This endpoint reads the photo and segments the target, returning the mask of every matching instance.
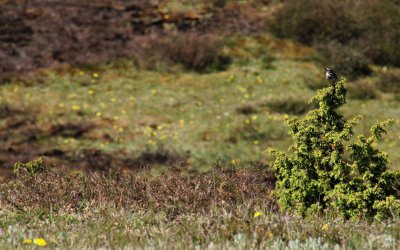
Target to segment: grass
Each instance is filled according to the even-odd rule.
[[[24,239],[42,237],[47,241],[49,248],[133,248],[222,249],[232,248],[319,249],[343,248],[356,249],[395,249],[399,244],[399,221],[387,222],[360,222],[344,221],[334,216],[317,216],[305,219],[279,213],[270,194],[271,187],[265,185],[271,173],[264,174],[270,163],[264,151],[270,146],[285,150],[292,143],[283,122],[287,114],[303,115],[308,108],[307,101],[323,83],[323,71],[313,60],[315,51],[292,42],[264,35],[251,37],[229,37],[223,52],[233,59],[229,69],[202,74],[183,70],[178,67],[163,71],[138,71],[131,62],[121,61],[94,67],[41,72],[22,82],[11,82],[0,86],[0,136],[5,142],[0,155],[9,154],[26,144],[26,149],[17,155],[26,155],[31,158],[47,152],[50,163],[61,154],[60,170],[31,177],[17,178],[5,178],[2,182],[0,204],[0,249],[22,248]],[[372,99],[353,98],[340,110],[347,116],[364,115],[355,132],[368,133],[370,127],[376,120],[399,117],[400,104],[394,93],[387,93],[374,88],[377,93]],[[392,169],[399,169],[400,125],[398,120],[379,146],[389,154]],[[128,158],[118,159],[119,174],[85,173],[70,170],[86,167],[79,159],[95,158],[93,165],[114,162],[121,155]],[[131,169],[130,164],[138,158],[149,164],[149,169]],[[166,161],[149,160],[143,156],[154,157],[154,152],[167,152]],[[374,74],[361,80],[373,85],[378,83]],[[232,174],[221,172],[215,166],[227,168]],[[167,159],[179,159],[180,165]],[[254,218],[255,212],[261,212],[261,216]],[[255,167],[262,168],[254,172],[249,171]]]
[[[222,210],[216,209],[204,215],[193,215],[187,214],[173,220],[168,219],[162,211],[158,213],[129,211],[106,206],[102,208],[90,209],[83,214],[56,215],[39,218],[35,215],[30,214],[16,218],[12,214],[5,220],[1,220],[5,228],[0,239],[0,244],[3,249],[12,249],[21,245],[22,239],[37,237],[45,237],[50,248],[96,248],[100,247],[118,249],[127,248],[141,249],[145,248],[168,249],[173,246],[174,249],[226,249],[230,248],[255,249],[261,248],[276,249],[329,249],[341,247],[348,249],[395,249],[399,242],[398,236],[399,228],[397,223],[384,224],[378,223],[371,225],[367,223],[355,223],[316,218],[304,221],[298,218],[266,212],[256,219],[245,206],[237,208],[233,213]]]
[[[60,149],[67,152],[93,148],[108,152],[123,151],[132,155],[139,155],[144,152],[166,149],[188,157],[189,164],[198,168],[207,167],[218,158],[226,162],[236,159],[243,163],[248,163],[265,158],[264,150],[268,147],[273,146],[284,150],[291,142],[282,123],[286,114],[301,114],[309,108],[306,102],[316,91],[312,88],[307,87],[305,80],[324,81],[317,75],[323,71],[311,62],[305,62],[292,57],[290,50],[296,51],[292,45],[284,47],[283,51],[275,50],[275,59],[272,63],[273,69],[264,69],[262,64],[263,58],[256,58],[244,65],[239,61],[225,71],[202,74],[182,71],[170,72],[138,71],[128,63],[100,67],[90,70],[66,70],[58,72],[44,72],[40,78],[42,84],[26,84],[11,83],[0,86],[0,99],[2,104],[24,109],[28,112],[35,112],[36,126],[45,129],[69,122],[75,124],[90,123],[93,127],[80,137],[64,135],[44,136],[37,138],[36,146]],[[399,102],[379,98],[370,100],[351,100],[343,111],[348,117],[361,113],[364,117],[364,121],[359,127],[362,132],[368,132],[367,128],[375,121],[389,117],[398,117]],[[241,54],[252,55],[261,48],[268,49],[264,38],[248,38],[240,43],[240,47],[228,47],[227,52],[236,55],[234,51],[242,50]],[[391,130],[387,141],[382,142],[382,147],[390,153],[390,158],[395,164],[400,158],[396,151],[400,134],[397,129],[400,125],[396,124]],[[257,106],[257,113],[249,115],[236,111],[246,105]],[[251,124],[255,124],[251,136],[240,136],[240,134],[247,133]],[[270,44],[279,43],[271,38]]]
[[[146,248],[167,249],[172,246],[177,249],[208,248],[214,249],[239,248],[253,249],[258,248],[281,249],[329,249],[339,247],[349,249],[394,249],[399,243],[399,233],[400,229],[397,219],[391,222],[361,222],[345,221],[334,216],[313,216],[305,219],[278,212],[274,201],[270,196],[270,191],[273,187],[265,184],[271,182],[272,173],[261,169],[216,168],[213,172],[200,174],[182,169],[174,169],[164,170],[163,174],[150,177],[147,172],[125,173],[93,173],[85,175],[75,172],[66,172],[56,168],[49,168],[36,175],[19,175],[17,179],[2,184],[0,225],[3,231],[0,237],[0,246],[4,249],[22,248],[24,239],[44,238],[50,248]]]

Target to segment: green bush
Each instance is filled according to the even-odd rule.
[[[399,203],[400,172],[388,170],[387,165],[387,154],[375,148],[374,143],[386,132],[385,127],[390,124],[391,120],[378,123],[371,128],[371,136],[367,138],[361,135],[356,139],[350,142],[354,134],[353,129],[360,119],[359,117],[348,120],[338,113],[337,109],[344,105],[346,100],[345,80],[342,78],[336,85],[320,90],[311,101],[319,104],[319,108],[311,111],[302,119],[292,118],[286,121],[294,141],[288,152],[273,151],[275,156],[274,169],[276,171],[277,181],[275,194],[281,209],[305,215],[314,212],[327,212],[338,213],[346,218],[386,218],[390,216],[399,214]],[[349,155],[349,159],[345,159],[345,155]]]
[[[13,171],[15,175],[27,174],[30,175],[36,175],[36,174],[44,171],[45,169],[45,165],[42,157],[38,158],[40,159],[29,161],[31,162],[24,163],[18,162],[14,164]]]

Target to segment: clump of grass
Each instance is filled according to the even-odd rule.
[[[373,83],[362,81],[357,81],[348,85],[348,95],[350,99],[367,100],[375,99],[379,96],[377,88]]]
[[[400,93],[400,73],[398,72],[386,71],[388,72],[382,72],[379,74],[379,78],[377,82],[375,83],[378,89],[384,92],[389,93]]]
[[[259,105],[263,107],[267,107],[273,112],[275,112],[285,114],[299,115],[303,114],[309,110],[313,107],[313,105],[308,103],[307,101],[303,99],[299,99],[298,97],[294,96],[286,96],[288,97],[281,98],[277,98],[273,97],[266,100],[259,104]]]

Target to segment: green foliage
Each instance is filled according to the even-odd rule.
[[[311,101],[319,104],[319,108],[311,111],[303,118],[299,119],[295,118],[286,121],[295,142],[290,148],[288,153],[275,151],[276,159],[274,165],[277,177],[277,185],[275,193],[281,209],[305,215],[314,212],[330,211],[337,212],[346,218],[357,218],[368,217],[385,218],[399,213],[399,197],[398,193],[400,181],[400,172],[388,170],[387,165],[387,154],[375,148],[374,144],[386,132],[385,127],[391,124],[392,120],[383,121],[378,123],[371,128],[371,136],[367,138],[360,136],[355,141],[349,142],[354,134],[353,129],[361,117],[356,117],[348,120],[338,113],[337,109],[345,104],[346,98],[345,79],[341,79],[336,85],[320,90]],[[346,159],[344,155],[349,155],[350,159]]]
[[[41,156],[39,159],[30,161],[31,162],[24,163],[18,162],[14,164],[13,171],[15,175],[25,174],[32,175],[36,175],[36,174],[44,171],[45,169],[45,165]]]

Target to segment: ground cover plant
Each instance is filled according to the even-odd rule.
[[[0,249],[9,249],[46,247],[50,249],[141,249],[145,248],[162,249],[397,249],[400,243],[394,172],[388,171],[399,169],[400,103],[398,83],[399,69],[395,67],[396,49],[393,13],[395,1],[365,1],[357,8],[342,8],[356,2],[304,1],[308,20],[317,25],[304,25],[311,33],[298,29],[307,38],[313,37],[312,42],[301,41],[289,34],[280,39],[267,32],[277,32],[270,22],[277,19],[289,33],[294,31],[286,22],[303,16],[301,11],[282,19],[282,14],[300,1],[172,0],[142,1],[135,0],[59,1],[30,0],[0,1]],[[338,176],[313,169],[309,164],[301,165],[314,174],[310,184],[322,180],[315,193],[297,196],[293,186],[282,187],[282,166],[275,169],[266,148],[287,149],[292,143],[284,122],[288,117],[296,118],[300,127],[313,124],[309,114],[318,114],[319,104],[307,102],[319,91],[318,98],[332,97],[338,104],[344,100],[342,84],[333,90],[323,78],[323,66],[339,65],[338,74],[348,76],[349,99],[338,109],[330,109],[339,125],[358,115],[364,117],[352,132],[366,135],[365,140],[340,138],[327,126],[317,132],[330,131],[320,144],[326,155],[315,145],[321,137],[313,137],[314,154],[311,159],[328,169],[344,169]],[[369,139],[371,126],[392,117],[395,123],[386,128],[389,136]],[[372,16],[374,21],[364,23],[351,19],[361,13]],[[378,7],[374,13],[362,11],[372,3]],[[332,166],[323,161],[329,154],[336,161]],[[363,152],[355,156],[345,152],[346,147],[352,152]],[[289,162],[296,158],[288,154],[284,157]],[[378,24],[387,28],[368,28]],[[392,176],[391,186],[384,184]],[[347,10],[357,10],[350,17]],[[321,44],[324,35],[329,41]],[[368,47],[368,53],[359,49]],[[375,179],[383,180],[375,185]]]

